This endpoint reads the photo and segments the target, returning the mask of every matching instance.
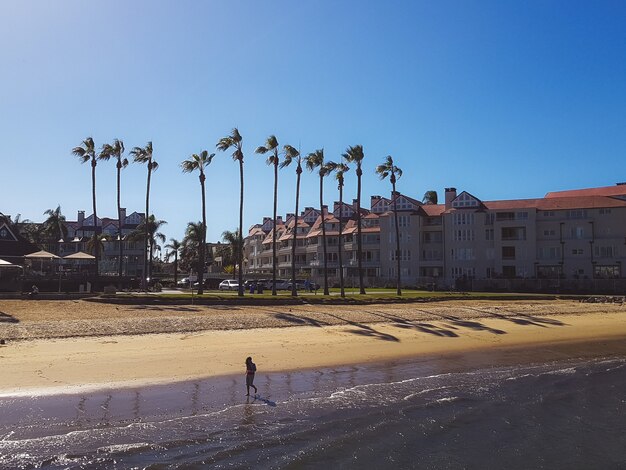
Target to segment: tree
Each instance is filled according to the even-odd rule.
[[[115,139],[112,144],[104,144],[100,154],[102,159],[107,160],[112,157],[116,159],[117,177],[117,201],[118,223],[118,241],[119,245],[118,260],[118,276],[119,288],[122,289],[123,265],[123,228],[124,222],[122,219],[121,196],[121,170],[129,165],[128,159],[122,156],[125,150],[123,140]]]
[[[345,163],[339,163],[329,162],[327,165],[330,171],[334,171],[336,179],[338,183],[339,197],[339,223],[338,246],[339,277],[340,283],[340,293],[341,297],[345,297],[345,293],[343,271],[343,238],[342,234],[343,226],[343,197],[344,175],[350,169]]]
[[[96,170],[97,160],[102,159],[102,154],[96,156],[95,144],[92,137],[87,137],[82,143],[81,145],[72,149],[72,154],[78,157],[82,163],[91,162],[92,195],[92,203],[94,222],[94,235],[98,234],[98,221],[96,207]],[[100,248],[99,244],[95,244],[94,257],[95,255],[95,274],[97,280],[99,272]]]
[[[397,203],[398,195],[396,192],[396,180],[402,176],[402,170],[394,164],[392,156],[387,156],[384,162],[376,167],[376,173],[382,181],[383,180],[388,177],[392,185],[393,210],[395,223],[396,243],[397,276],[397,295],[401,297],[401,258],[399,232],[399,226],[397,214]]]
[[[319,149],[305,156],[305,163],[308,170],[311,171],[318,169],[318,173],[320,182],[319,196],[320,200],[321,218],[323,253],[323,265],[324,287],[324,295],[329,295],[327,268],[327,256],[326,233],[325,225],[326,216],[323,203],[323,180],[330,170],[324,162],[324,153],[323,149]]]
[[[147,278],[150,278],[152,274],[152,264],[154,252],[159,246],[157,241],[164,243],[166,239],[165,235],[159,232],[159,229],[168,222],[162,220],[157,220],[154,215],[150,215],[147,220],[145,219],[137,226],[136,230],[129,235],[129,240],[137,241],[141,240],[148,247],[149,255],[149,262],[147,268]],[[145,239],[147,233],[147,241]]]
[[[349,163],[356,163],[357,187],[357,206],[356,210],[357,216],[357,258],[359,278],[359,284],[360,294],[365,294],[363,275],[362,258],[362,237],[361,233],[362,229],[361,216],[361,188],[362,166],[362,162],[364,155],[362,144],[348,147],[342,157]]]
[[[199,252],[199,248],[205,238],[205,232],[202,222],[188,222],[184,237],[182,241],[180,252],[181,266],[185,271],[189,270],[193,267],[195,267],[200,263]]]
[[[297,296],[296,273],[296,250],[299,213],[299,200],[300,184],[302,169],[300,152],[290,145],[286,145],[283,147],[285,156],[284,160],[281,164],[281,168],[286,167],[295,159],[297,164],[296,169],[297,180],[296,185],[295,216],[294,225],[292,237],[291,281],[292,280],[291,292],[292,296]]]
[[[49,216],[43,224],[43,233],[50,242],[57,242],[61,239],[67,238],[68,230],[66,224],[66,217],[61,212],[61,207],[59,204],[56,209],[48,209],[43,214]]]
[[[170,243],[164,246],[165,248],[170,250],[165,259],[169,262],[170,257],[174,255],[174,267],[173,265],[174,273],[174,285],[177,286],[178,268],[178,263],[179,253],[182,246],[181,242],[173,238],[170,238]]]
[[[198,279],[199,286],[198,291],[199,296],[203,294],[203,286],[205,266],[206,234],[207,229],[206,220],[205,182],[206,179],[204,170],[211,162],[215,154],[210,154],[204,149],[200,154],[194,154],[187,160],[183,161],[181,165],[183,172],[190,173],[197,170],[199,173],[199,179],[201,187],[202,216],[203,234],[204,235],[199,248]]]
[[[151,180],[151,176],[152,172],[158,169],[158,163],[153,160],[153,146],[151,141],[146,144],[146,147],[134,147],[130,153],[133,157],[134,163],[146,164],[147,168],[147,174],[146,199],[144,221],[150,217],[149,208],[149,200]],[[148,224],[144,224],[144,263],[142,284],[145,291],[147,288],[147,277],[149,276],[148,261],[148,244],[149,240],[148,231]],[[150,253],[150,260],[152,257],[152,253]]]
[[[243,173],[244,156],[242,148],[242,137],[236,127],[231,132],[231,134],[219,140],[216,146],[219,151],[226,151],[233,148],[232,158],[239,163],[240,177],[240,195],[239,218],[239,227],[238,231],[239,237],[239,244],[243,247],[243,241],[242,237],[243,229],[243,213],[244,191],[244,171]],[[238,292],[238,296],[243,296],[244,292],[242,268],[243,266],[243,250],[240,250],[238,262],[240,268],[238,276],[239,285]]]
[[[278,147],[279,145],[277,139],[273,134],[267,138],[265,146],[258,147],[255,152],[261,154],[272,153],[267,159],[266,163],[273,166],[274,173],[273,204],[273,219],[272,242],[272,295],[277,295],[276,287],[277,247],[277,208],[278,186],[278,175],[279,163],[281,169],[290,164],[291,160],[286,158],[281,162],[280,161]]]
[[[226,231],[222,232],[222,240],[226,246],[222,250],[222,256],[226,256],[232,260],[233,268],[233,278],[237,267],[237,263],[240,258],[239,254],[242,250],[242,247],[240,243],[241,237],[240,239],[238,230],[232,231]],[[239,267],[239,271],[243,270],[241,264]]]
[[[437,192],[433,190],[428,190],[430,191],[426,191],[423,197],[422,202],[426,204],[432,204],[436,205],[438,202],[438,197]]]

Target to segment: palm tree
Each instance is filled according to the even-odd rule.
[[[151,177],[152,172],[158,169],[158,163],[153,160],[153,146],[151,141],[146,144],[146,147],[134,147],[130,153],[133,157],[133,162],[147,165],[147,182],[146,199],[144,221],[150,217],[149,210],[149,200]],[[148,244],[149,240],[148,233],[148,224],[144,224],[144,267],[142,283],[144,290],[147,290],[148,262]],[[152,253],[150,253],[150,260],[152,257]]]
[[[174,285],[177,286],[178,266],[178,259],[180,251],[182,246],[181,242],[173,238],[170,238],[170,243],[164,246],[165,248],[171,250],[166,256],[166,260],[169,262],[170,257],[174,255]]]
[[[361,188],[362,166],[362,162],[364,155],[362,144],[348,147],[342,157],[349,163],[356,163],[357,187],[357,206],[356,210],[357,214],[357,258],[359,278],[359,284],[360,294],[365,294],[364,281],[363,282],[362,253],[361,218]]]
[[[240,178],[240,196],[239,219],[239,227],[238,231],[239,239],[239,245],[243,247],[243,241],[242,237],[243,229],[243,212],[244,190],[244,171],[243,173],[244,156],[242,148],[242,137],[237,128],[234,128],[229,135],[220,139],[216,146],[218,150],[223,151],[233,148],[232,159],[239,162]],[[243,262],[243,250],[240,249],[238,263],[240,267],[238,277],[239,284],[238,295],[240,296],[244,296],[243,276],[242,272]]]
[[[139,240],[143,241],[148,248],[149,254],[149,262],[147,268],[147,278],[151,278],[153,255],[158,246],[157,240],[163,243],[166,239],[165,235],[157,231],[164,225],[168,223],[163,220],[157,220],[154,215],[150,215],[147,220],[145,219],[137,226],[136,230],[129,235],[129,240],[137,241]],[[147,243],[145,239],[147,233]]]
[[[197,170],[199,173],[199,179],[201,187],[202,209],[203,238],[199,248],[198,277],[199,288],[198,289],[198,295],[203,295],[203,284],[206,258],[205,254],[206,246],[206,233],[207,229],[206,220],[205,182],[206,179],[204,171],[206,167],[210,164],[215,154],[209,154],[205,149],[199,154],[194,154],[187,160],[183,161],[181,165],[184,173],[190,173]]]
[[[48,217],[43,224],[43,232],[51,242],[57,242],[61,239],[67,238],[68,231],[66,224],[66,217],[62,214],[60,205],[58,205],[56,209],[49,209],[44,212]]]
[[[297,242],[299,199],[301,172],[302,173],[301,157],[300,152],[290,145],[286,145],[283,147],[285,156],[280,168],[287,167],[295,158],[297,163],[296,170],[297,179],[296,186],[295,217],[292,238],[292,255],[291,264],[292,296],[297,296],[296,273],[296,246]]]
[[[274,174],[274,181],[273,220],[272,243],[272,267],[273,271],[272,276],[272,295],[277,295],[276,287],[277,241],[277,214],[278,176],[279,162],[281,169],[290,164],[291,160],[286,158],[281,162],[280,161],[278,147],[279,145],[277,139],[273,134],[267,138],[265,146],[258,147],[255,152],[261,154],[272,153],[267,159],[266,163],[273,166]]]
[[[72,154],[78,157],[82,163],[91,162],[92,195],[92,203],[94,222],[94,235],[98,234],[98,221],[96,207],[96,170],[97,160],[102,158],[102,155],[96,155],[95,144],[92,137],[87,137],[82,143],[81,145],[72,149]],[[95,273],[96,279],[98,278],[100,253],[100,248],[99,244],[95,244],[94,257],[95,255]]]
[[[397,295],[401,296],[401,259],[398,218],[397,215],[397,202],[398,196],[396,192],[396,180],[402,176],[402,170],[394,164],[392,156],[387,156],[384,162],[376,167],[376,174],[378,174],[380,179],[382,180],[388,177],[392,185],[393,208],[395,224],[396,242],[397,277]]]
[[[193,267],[199,265],[199,248],[205,238],[205,232],[203,224],[200,222],[195,223],[193,222],[188,222],[184,237],[182,241],[180,251],[181,265],[183,265],[183,269]]]
[[[426,191],[423,197],[422,202],[426,204],[432,204],[436,205],[438,202],[438,197],[437,192],[433,190],[428,190],[430,191]]]
[[[342,232],[343,228],[343,197],[344,175],[350,169],[345,163],[339,163],[329,162],[327,165],[330,171],[334,171],[336,179],[338,183],[339,197],[339,223],[338,246],[339,277],[340,283],[340,293],[341,297],[345,297],[343,270],[343,258],[342,254],[343,250],[343,236]]]
[[[125,150],[123,141],[116,138],[112,144],[104,144],[101,151],[100,155],[102,159],[107,160],[111,157],[114,157],[116,161],[117,175],[117,200],[118,222],[118,241],[119,245],[118,272],[119,288],[122,289],[123,263],[123,232],[122,230],[124,222],[122,219],[121,196],[121,170],[129,165],[128,159],[122,156]]]
[[[239,254],[241,251],[240,239],[238,230],[232,231],[226,231],[222,232],[222,241],[229,246],[230,254],[230,258],[233,263],[233,278],[237,267],[238,260],[240,259]],[[243,270],[241,264],[239,267],[239,271]]]
[[[325,223],[326,215],[324,211],[323,198],[323,180],[330,170],[324,162],[324,153],[323,149],[319,149],[305,156],[305,163],[308,170],[311,171],[319,167],[318,173],[320,180],[320,187],[319,191],[321,215],[322,236],[323,250],[323,264],[324,286],[324,295],[329,295],[327,268],[327,255],[326,236]]]

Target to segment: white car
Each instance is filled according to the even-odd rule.
[[[239,284],[237,280],[223,280],[219,285],[219,290],[238,290],[239,286]]]

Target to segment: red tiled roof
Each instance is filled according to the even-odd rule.
[[[622,184],[605,187],[589,188],[583,189],[548,192],[544,198],[578,197],[585,196],[603,196],[607,197],[614,196],[626,196],[626,185]]]
[[[426,215],[431,217],[436,216],[441,216],[445,210],[445,205],[441,204],[424,204],[420,206],[422,210],[426,213]]]

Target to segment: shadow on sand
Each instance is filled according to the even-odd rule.
[[[0,323],[19,323],[20,321],[16,318],[13,316],[3,312],[0,312]]]

